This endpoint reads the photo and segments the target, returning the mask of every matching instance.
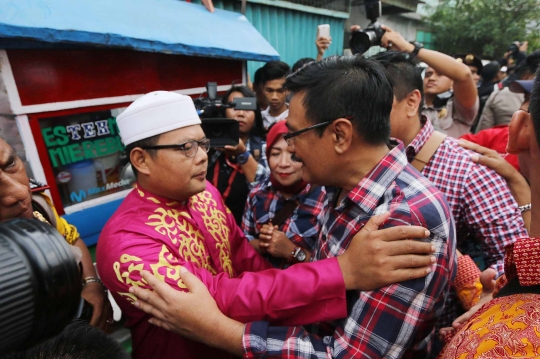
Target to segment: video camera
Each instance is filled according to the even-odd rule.
[[[210,141],[211,147],[216,148],[222,148],[227,145],[238,146],[240,134],[238,121],[225,118],[225,110],[228,108],[233,108],[237,110],[249,110],[253,111],[257,110],[257,105],[256,98],[236,98],[231,102],[227,104],[223,104],[217,97],[217,82],[208,82],[206,86],[207,92],[207,97],[200,97],[194,100],[194,103],[198,113],[201,118],[203,130],[206,136]]]
[[[0,224],[0,304],[0,324],[0,355],[12,350],[28,348],[40,341],[58,334],[71,322],[76,318],[81,309],[81,299],[80,294],[82,288],[79,269],[75,257],[66,241],[52,226],[34,219],[15,219]]]
[[[368,50],[372,46],[381,46],[381,40],[385,32],[381,27],[381,24],[376,20],[382,15],[382,8],[381,1],[369,0],[365,0],[366,17],[372,22],[363,30],[358,30],[353,32],[349,42],[349,46],[353,54],[362,54]]]

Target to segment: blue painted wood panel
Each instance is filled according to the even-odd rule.
[[[298,59],[308,57],[315,58],[317,54],[315,43],[318,24],[329,24],[332,40],[332,44],[324,56],[337,55],[342,55],[344,38],[344,29],[345,19],[278,7],[248,2],[246,6],[246,17],[252,24],[277,51],[283,61],[292,66]],[[241,1],[232,1],[215,0],[214,4],[216,8],[239,12],[241,8]],[[263,62],[248,61],[248,72],[253,80],[254,71],[265,64]],[[231,32],[230,36],[234,38],[235,34]]]

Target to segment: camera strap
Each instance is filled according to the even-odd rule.
[[[430,137],[416,155],[410,164],[414,167],[420,172],[422,172],[423,168],[428,164],[431,158],[445,139],[448,136],[438,131],[434,131]]]
[[[243,172],[238,164],[234,164],[228,160],[226,153],[225,155],[225,159],[228,166],[232,168],[232,171],[229,176],[227,187],[223,193],[222,197],[224,201],[228,198],[234,181],[238,173],[244,174]],[[214,187],[218,188],[219,177],[220,173],[220,163],[216,159],[214,167],[214,173],[212,183]]]

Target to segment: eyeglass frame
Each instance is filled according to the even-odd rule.
[[[296,131],[285,134],[283,138],[286,142],[288,146],[291,146],[295,143],[291,141],[294,137],[296,137],[306,132],[310,131],[314,129],[319,128],[330,125],[331,124],[337,120],[342,118],[349,119],[349,120],[353,119],[353,116],[344,116],[331,120],[327,121]]]
[[[145,146],[139,148],[146,149],[158,150],[161,149],[182,149],[187,158],[194,158],[197,153],[199,148],[205,149],[200,145],[205,142],[208,144],[208,145],[205,151],[207,153],[209,152],[210,146],[210,139],[206,138],[204,138],[198,141],[196,140],[190,140],[180,144],[161,145]],[[192,156],[188,156],[186,150],[185,146],[190,143],[194,143],[197,147],[195,151]]]

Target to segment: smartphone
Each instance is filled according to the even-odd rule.
[[[317,36],[317,38],[323,37],[330,38],[330,25],[328,24],[320,24],[322,25],[318,25]]]

